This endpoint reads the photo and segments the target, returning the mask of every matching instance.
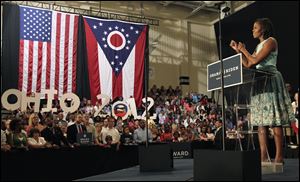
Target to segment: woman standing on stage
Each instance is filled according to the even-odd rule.
[[[276,40],[274,37],[273,27],[271,21],[267,18],[256,19],[254,23],[252,32],[255,39],[259,39],[260,42],[252,55],[247,51],[244,44],[240,42],[238,43],[232,40],[230,46],[237,52],[242,54],[242,63],[244,67],[249,68],[255,65],[256,69],[270,73],[271,75],[267,76],[267,81],[262,83],[258,81],[255,84],[254,91],[251,97],[251,121],[254,126],[258,126],[260,148],[261,152],[261,161],[263,162],[268,161],[267,146],[267,132],[266,127],[269,126],[273,128],[276,150],[276,154],[274,162],[279,163],[283,163],[283,133],[282,126],[289,125],[291,121],[295,121],[295,117],[292,111],[290,98],[285,86],[283,78],[281,74],[277,69],[276,66],[278,51],[278,45]]]

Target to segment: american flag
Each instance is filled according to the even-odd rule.
[[[107,95],[112,99],[122,96],[124,99],[134,97],[137,103],[139,105],[143,96],[144,70],[144,55],[146,44],[146,36],[147,26],[143,24],[132,23],[113,20],[100,19],[88,17],[84,17],[85,28],[88,59],[88,65],[90,84],[91,98],[93,103],[95,103],[97,95],[101,93]]]
[[[64,93],[75,92],[76,88],[76,70],[78,26],[78,15],[69,14],[60,12],[23,6],[20,6],[20,29],[19,64],[19,89],[23,92],[27,92],[27,94],[34,92],[40,92],[44,89],[57,89],[59,98]]]

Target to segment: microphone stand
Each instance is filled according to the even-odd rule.
[[[148,106],[148,77],[149,71],[148,73],[149,63],[149,47],[147,47],[145,56],[144,60],[145,62],[145,66],[144,64],[145,71],[144,75],[145,79],[145,96],[146,104],[145,102],[146,116],[145,120],[146,124],[145,122],[146,130],[146,142],[145,144],[147,149],[149,144],[148,137],[149,139],[148,131],[149,133],[148,118],[148,108],[147,110]],[[147,32],[146,37],[147,35],[146,44],[147,45],[149,45],[149,25],[147,28]]]
[[[219,55],[221,70],[221,88],[222,96],[221,94],[222,102],[222,147],[224,152],[225,150],[225,136],[226,132],[225,127],[225,108],[224,85],[224,70],[222,54],[222,41],[221,34],[222,36],[221,29],[221,15],[222,11],[221,8],[221,4],[223,4],[224,3],[220,3],[219,5],[218,3],[219,15],[219,50]],[[224,13],[227,13],[230,9],[229,7],[225,7],[223,10]]]

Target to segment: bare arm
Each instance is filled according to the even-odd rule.
[[[242,63],[244,67],[249,68],[253,65],[250,65],[248,60],[242,52]],[[253,57],[256,56],[255,51],[252,55]]]
[[[240,41],[238,45],[238,49],[243,55],[243,65],[248,68],[249,68],[253,65],[255,65],[262,61],[263,60],[274,50],[276,50],[277,46],[277,44],[275,40],[273,39],[268,39],[265,43],[263,47],[259,53],[257,54],[253,54],[251,55],[246,49],[244,45]]]
[[[252,66],[250,65],[248,60],[247,59],[243,53],[242,55],[242,63],[244,67],[249,68]]]

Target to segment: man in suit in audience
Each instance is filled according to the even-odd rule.
[[[223,120],[220,119],[216,120],[215,125],[216,126],[215,133],[214,144],[216,149],[222,149],[223,132],[222,129],[222,121]]]
[[[77,134],[82,133],[86,133],[87,131],[86,127],[82,124],[83,122],[83,115],[81,114],[77,114],[75,124],[68,126],[67,131],[67,138],[68,140],[71,144],[75,144],[76,146],[76,140]]]

